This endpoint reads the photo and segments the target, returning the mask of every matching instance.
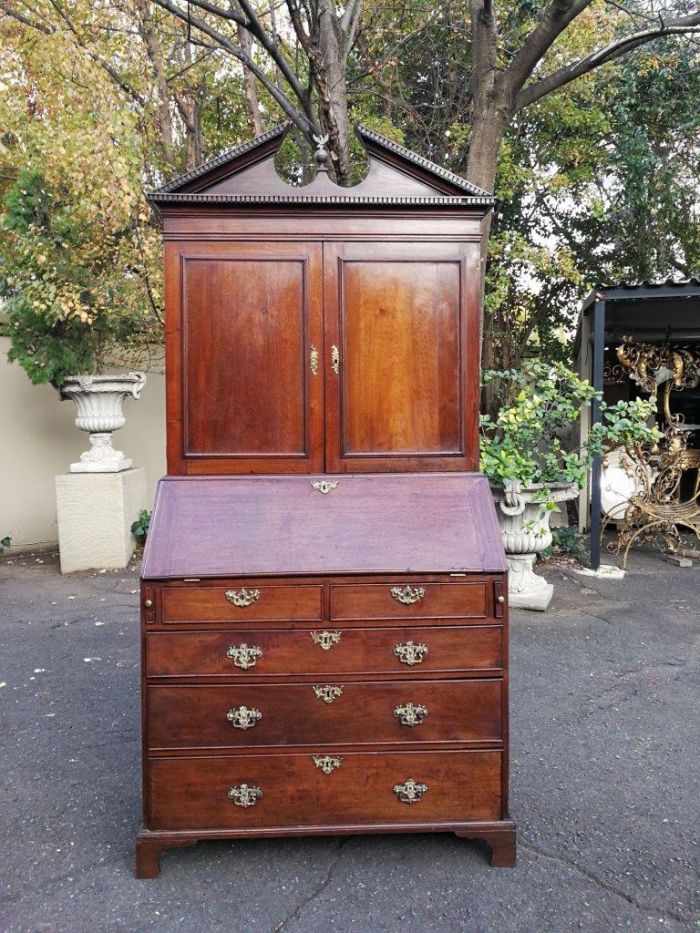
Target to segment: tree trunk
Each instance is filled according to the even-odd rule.
[[[264,130],[262,116],[260,112],[257,92],[256,79],[252,72],[244,66],[242,72],[247,113],[249,122],[255,136],[263,135]],[[252,55],[253,40],[251,34],[239,24],[238,29],[239,43],[248,55]]]
[[[346,72],[347,68],[347,57],[343,46],[345,39],[337,20],[334,3],[330,0],[322,0],[319,5],[318,53],[311,61],[318,90],[323,128],[329,137],[329,149],[337,182],[342,185],[350,185],[351,179],[350,139],[348,115]]]

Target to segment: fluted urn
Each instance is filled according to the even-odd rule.
[[[567,483],[521,485],[518,481],[492,487],[502,539],[509,567],[509,602],[510,606],[542,611],[548,609],[553,593],[553,585],[534,572],[534,565],[538,555],[552,544],[552,533],[550,527],[551,509],[547,507],[547,502],[559,503],[577,497],[580,488],[575,484]]]
[[[131,468],[132,460],[125,457],[122,451],[114,449],[112,442],[112,433],[124,426],[126,420],[123,411],[123,400],[128,397],[138,399],[146,381],[146,374],[134,372],[122,375],[67,376],[60,390],[61,399],[73,399],[77,410],[75,421],[77,428],[89,433],[90,448],[81,454],[79,461],[70,464],[70,472],[117,472]]]

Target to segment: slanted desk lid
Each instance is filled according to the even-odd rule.
[[[253,477],[249,478],[173,477],[160,480],[143,563],[144,579],[196,577],[290,575],[301,574],[501,572],[507,569],[494,507],[487,480],[479,474],[446,473]],[[314,486],[327,483],[330,489],[324,493]]]

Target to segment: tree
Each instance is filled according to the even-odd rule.
[[[658,12],[652,5],[636,0],[628,8],[612,2],[602,8],[592,0],[550,0],[544,3],[504,3],[502,9],[492,0],[470,0],[470,12],[463,40],[470,52],[468,109],[470,129],[466,178],[492,192],[501,145],[508,125],[520,111],[572,81],[660,37],[700,31],[700,10],[683,16],[681,9]],[[349,0],[342,5],[333,0],[286,0],[287,18],[297,47],[293,50],[282,38],[283,30],[275,19],[274,8],[243,0],[225,6],[212,0],[154,0],[194,31],[197,43],[210,50],[222,50],[250,70],[310,142],[322,131],[330,136],[329,146],[341,184],[350,180],[350,136],[348,118],[347,82],[349,59],[360,28],[362,0]],[[592,49],[572,58],[559,56],[553,46],[578,17],[593,12]],[[251,50],[237,40],[241,30],[250,36],[277,71],[273,78]],[[406,0],[389,0],[375,5],[398,21],[406,21]],[[421,3],[417,6],[429,20],[435,13],[435,3]],[[371,71],[381,81],[381,66],[376,63]]]

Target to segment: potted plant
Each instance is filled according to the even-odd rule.
[[[594,426],[582,448],[567,449],[567,442],[583,411],[598,395],[591,385],[560,363],[548,364],[531,360],[519,370],[484,371],[484,383],[491,387],[498,411],[494,417],[483,415],[481,419],[481,469],[490,480],[509,566],[509,595],[511,605],[544,611],[551,602],[553,587],[532,569],[539,553],[551,545],[550,516],[559,504],[577,496],[594,457],[602,454],[607,447],[656,442],[658,430],[649,424],[655,412],[654,400],[636,400],[609,406],[601,402],[601,423]]]
[[[134,218],[127,191],[103,186],[78,200],[69,183],[50,185],[41,173],[24,169],[5,193],[2,217],[2,245],[0,249],[0,295],[4,296],[8,336],[12,339],[8,358],[19,363],[34,383],[51,383],[64,399],[72,399],[77,406],[76,426],[90,434],[91,447],[70,468],[72,472],[112,472],[129,468],[132,462],[112,447],[112,432],[125,424],[122,403],[126,397],[138,398],[147,378],[135,367],[150,363],[151,347],[162,342],[162,330],[157,298],[151,288],[146,256],[133,245],[142,237],[143,216]]]

